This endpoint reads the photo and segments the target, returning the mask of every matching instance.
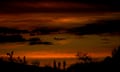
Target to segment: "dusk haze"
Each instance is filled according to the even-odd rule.
[[[2,70],[0,70],[0,72],[8,72],[7,69],[5,71],[3,68],[9,68],[12,70],[9,72],[84,72],[88,70],[95,72],[99,70],[104,71],[120,71],[117,67],[119,67],[120,63],[120,8],[120,1],[118,0],[109,0],[111,1],[103,0],[68,0],[1,0],[0,3],[0,66]],[[99,69],[96,71],[94,68]]]

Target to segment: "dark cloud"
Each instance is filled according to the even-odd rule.
[[[23,42],[27,42],[29,40],[26,40],[26,39],[21,36],[23,35],[18,35],[20,34],[16,35],[0,35],[0,41],[1,45],[3,43],[10,43]]]
[[[64,33],[68,33],[80,35],[91,34],[97,34],[110,33],[111,34],[116,33],[117,34],[118,33],[119,35],[120,31],[120,27],[119,29],[120,25],[120,21],[118,17],[117,21],[116,19],[105,20],[101,20],[90,24],[83,25],[85,26],[75,27],[69,28],[55,27],[39,27],[28,32],[27,30],[18,30],[13,28],[12,30],[12,28],[8,28],[2,27],[0,29],[0,34],[4,34],[5,35],[10,34],[14,34],[29,33],[31,35],[36,35],[49,34]]]
[[[4,35],[0,35],[0,43],[8,43],[21,42],[25,42],[26,40],[20,35],[7,35],[9,36]]]
[[[14,35],[24,34],[27,33],[31,35],[31,36],[38,35],[42,35],[49,34],[58,33],[65,28],[57,27],[39,27],[34,29],[30,31],[26,30],[22,30],[13,28],[4,27],[0,27],[0,35],[5,35],[6,37],[7,34]]]
[[[56,12],[54,13],[59,12],[73,12],[71,13],[78,12],[98,12],[113,11],[111,12],[116,11],[120,11],[120,1],[118,0],[106,1],[108,0],[79,0],[81,1],[73,0],[60,0],[62,1],[54,0],[4,0],[6,1],[1,1],[0,4],[0,13],[34,13],[39,12],[37,13],[42,12]],[[41,3],[37,5],[36,3]]]
[[[44,45],[53,45],[53,43],[52,42],[42,41],[41,42],[40,38],[32,38],[28,39],[28,40],[24,38],[20,35],[7,35],[9,36],[5,35],[0,35],[0,41],[1,45],[3,43],[10,43],[23,42],[28,42],[30,46],[31,45],[41,44]]]
[[[60,33],[61,30],[66,30],[64,28],[60,27],[41,27],[34,29],[30,32],[34,34],[35,35],[39,34],[37,35],[41,34],[40,35],[44,34],[42,35],[49,34]]]
[[[51,42],[29,42],[29,45],[40,45],[38,44],[47,45],[53,45],[53,43]]]
[[[53,45],[53,43],[51,42],[41,41],[40,38],[31,38],[27,41],[29,41],[29,45],[34,45],[38,44],[49,45]]]
[[[31,38],[27,41],[34,42],[42,41],[39,39],[41,38]]]
[[[12,34],[16,34],[25,33],[29,33],[29,31],[27,30],[21,30],[13,28],[4,27],[0,27],[0,34],[9,34],[7,33]]]
[[[1,2],[41,2],[39,1],[51,2],[52,1],[59,2],[63,1],[64,2],[78,2],[91,3],[113,3],[120,2],[119,0],[108,0],[110,1],[104,0],[1,0]]]
[[[92,34],[96,34],[109,33],[120,33],[120,20],[101,20],[103,21],[99,21],[95,23],[85,25],[85,26],[73,28],[67,31],[70,33],[76,34],[79,35]]]
[[[65,40],[67,39],[63,38],[55,37],[54,40]]]
[[[32,38],[28,39],[28,40],[24,38],[21,34],[25,33],[30,33],[26,30],[20,30],[12,28],[2,27],[0,27],[0,41],[1,45],[3,43],[10,43],[23,42],[27,42],[31,45],[41,44],[46,45],[50,45],[54,44],[51,42],[43,41],[39,38]],[[26,32],[26,31],[27,31],[28,32]]]

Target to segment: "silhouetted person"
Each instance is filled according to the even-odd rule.
[[[63,61],[63,70],[67,69],[66,68],[66,61]]]

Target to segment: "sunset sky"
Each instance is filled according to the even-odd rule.
[[[7,31],[6,28],[11,29],[26,30],[30,32],[34,31],[35,32],[45,32],[45,34],[41,34],[33,36],[30,36],[29,33],[21,34],[20,35],[26,40],[24,41],[17,41],[13,42],[10,40],[14,40],[14,38],[3,42],[2,40],[0,42],[0,55],[4,55],[8,52],[13,51],[15,52],[15,56],[24,56],[32,58],[74,58],[77,52],[88,53],[90,56],[95,57],[101,57],[110,56],[112,50],[117,47],[120,46],[120,30],[119,26],[120,20],[120,1],[118,0],[113,0],[108,2],[104,0],[82,0],[78,1],[74,0],[59,0],[61,1],[55,0],[14,0],[8,1],[10,0],[5,0],[0,2],[0,31],[1,39],[2,39],[2,35],[8,37],[5,35],[3,35],[3,32],[8,32],[8,34],[10,33],[8,29]],[[32,38],[40,38],[41,42],[41,43],[33,45],[29,45],[29,39]],[[54,39],[57,37],[59,39]],[[50,45],[45,43],[50,43]]]

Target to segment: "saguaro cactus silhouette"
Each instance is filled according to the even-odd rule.
[[[23,60],[23,64],[26,64],[27,63],[26,58],[24,55]]]
[[[58,62],[58,69],[61,69],[61,62]]]
[[[14,51],[9,52],[11,53],[7,53],[7,56],[9,56],[9,61],[12,62],[13,62],[13,57]]]
[[[66,66],[66,61],[64,59],[63,64],[63,70],[65,70]]]
[[[54,60],[53,65],[54,68],[56,68],[56,60]]]

